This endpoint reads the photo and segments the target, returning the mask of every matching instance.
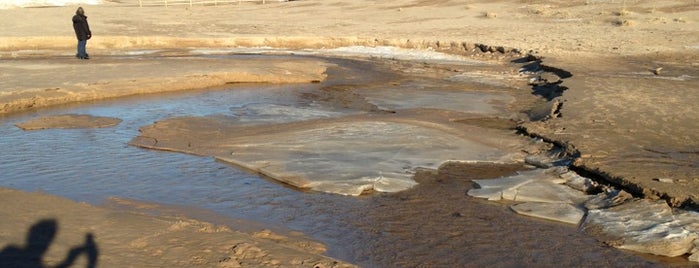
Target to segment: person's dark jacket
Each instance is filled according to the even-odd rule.
[[[76,36],[79,41],[87,40],[91,38],[91,32],[87,21],[87,17],[84,15],[80,14],[76,14],[72,19],[73,23],[74,31],[75,29]]]

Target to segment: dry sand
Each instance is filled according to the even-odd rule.
[[[238,82],[308,82],[323,80],[327,62],[309,59],[285,61],[243,60],[232,66],[212,60],[185,58],[183,50],[194,48],[276,47],[293,49],[388,45],[408,48],[441,50],[483,58],[500,57],[497,47],[534,54],[558,74],[572,73],[560,84],[567,89],[560,99],[560,117],[545,121],[526,123],[522,129],[565,146],[579,157],[575,164],[580,170],[592,172],[649,198],[663,198],[677,206],[696,207],[699,202],[699,178],[697,170],[699,144],[697,103],[699,38],[699,4],[696,0],[672,1],[633,0],[624,1],[558,0],[535,1],[513,0],[489,1],[301,1],[261,4],[244,2],[239,5],[155,7],[139,8],[136,0],[121,0],[98,6],[85,6],[94,37],[88,42],[89,62],[74,59],[75,41],[69,21],[76,7],[35,8],[0,10],[0,113],[11,113],[56,104],[162,91],[211,87]],[[44,218],[58,219],[58,228],[70,226],[67,232],[61,231],[45,259],[50,264],[57,264],[73,246],[84,244],[88,232],[100,240],[100,264],[107,266],[204,266],[243,264],[256,266],[334,264],[333,260],[318,255],[322,250],[288,246],[189,219],[156,218],[136,213],[111,211],[36,193],[2,190],[2,219],[1,232],[4,243],[22,244],[28,227]],[[127,56],[141,50],[161,50],[156,54],[136,58]],[[492,45],[492,53],[476,53],[479,44]],[[173,240],[184,237],[189,240],[182,249],[173,245]],[[226,247],[209,248],[213,241]]]

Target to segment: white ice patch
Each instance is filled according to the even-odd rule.
[[[472,189],[468,191],[468,195],[481,198],[486,198],[489,200],[506,200],[528,202],[560,203],[577,204],[586,201],[590,197],[582,193],[559,183],[566,183],[556,173],[558,169],[545,170],[541,169],[535,169],[537,170],[525,171],[517,175],[495,179],[479,180],[473,180],[481,188]]]
[[[588,179],[568,171],[565,167],[521,172],[519,175],[487,180],[474,180],[480,187],[469,191],[467,195],[492,200],[507,200],[523,202],[509,207],[518,214],[578,225],[584,216],[583,228],[599,236],[607,243],[616,247],[633,251],[673,257],[689,254],[689,260],[699,262],[699,213],[671,208],[663,201],[654,201],[634,198],[628,193],[610,188],[595,196],[586,195],[582,192],[600,187]],[[585,217],[585,207],[590,208]]]
[[[695,247],[694,241],[699,238],[699,213],[684,211],[674,211],[663,201],[654,201],[642,199],[638,199],[607,209],[600,209],[590,210],[584,224],[584,228],[592,228],[601,230],[609,236],[617,237],[620,244],[616,247],[640,252],[673,257],[691,253]]]
[[[145,55],[149,55],[157,53],[161,51],[162,50],[130,50],[125,52],[124,51],[124,55],[134,56]]]
[[[440,130],[409,124],[373,121],[328,123],[309,129],[286,131],[282,130],[267,134],[242,137],[233,143],[222,145],[233,152],[228,156],[216,156],[220,160],[230,162],[261,173],[280,181],[302,188],[308,188],[319,191],[348,195],[359,195],[366,191],[395,192],[407,189],[415,185],[412,177],[416,168],[437,168],[444,162],[452,160],[462,160],[500,162],[512,162],[521,155],[514,155],[503,150],[483,144],[478,141],[450,134]]]
[[[513,176],[496,179],[482,180],[473,180],[480,188],[468,190],[468,195],[479,198],[484,198],[493,201],[512,199],[516,198],[516,191],[519,187],[532,181],[532,177],[528,176],[516,175],[518,176]]]
[[[563,203],[551,203],[529,202],[512,205],[510,208],[517,213],[523,215],[539,218],[567,223],[577,225],[585,215],[585,211],[575,205]]]
[[[102,3],[102,0],[2,0],[0,3],[0,9],[20,8],[25,7],[38,7],[55,6],[78,5],[82,4],[91,5],[97,5]]]
[[[418,108],[426,108],[443,109],[467,113],[490,114],[497,114],[504,110],[505,105],[514,101],[513,97],[506,95],[502,95],[489,93],[457,91],[425,90],[417,90],[395,89],[388,88],[380,90],[369,90],[361,91],[361,93],[367,100],[381,109],[392,110]]]
[[[481,65],[488,64],[481,61],[477,61],[464,56],[449,54],[427,50],[407,49],[389,46],[378,46],[374,47],[360,46],[350,46],[331,49],[323,49],[318,51],[322,54],[347,57],[372,57],[384,59],[391,59],[411,61],[418,60],[424,62],[457,63],[472,65],[476,64]]]
[[[520,214],[528,216],[574,224],[578,224],[584,216],[584,212],[581,208],[583,203],[592,197],[563,184],[570,182],[560,174],[567,174],[564,169],[554,168],[550,169],[538,169],[521,172],[517,175],[495,179],[481,180],[473,180],[480,188],[468,190],[468,195],[495,201],[500,200],[505,200],[525,202],[511,206],[512,210]],[[566,178],[573,178],[569,174]]]
[[[189,50],[190,53],[196,55],[215,55],[238,54],[248,54],[253,55],[257,54],[276,55],[305,55],[318,54],[316,53],[312,53],[309,51],[304,51],[284,49],[279,48],[267,47],[241,47],[239,48],[215,49],[194,48]]]
[[[279,48],[265,47],[253,47],[222,49],[193,49],[189,52],[196,54],[226,54],[230,53],[243,54],[284,54],[307,55],[321,55],[343,57],[374,58],[404,60],[409,61],[433,62],[472,65],[485,65],[489,63],[472,59],[468,57],[438,52],[427,49],[408,49],[389,46],[378,46],[374,47],[362,46],[349,46],[330,49],[315,49],[293,50]]]

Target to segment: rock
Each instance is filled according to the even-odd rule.
[[[549,72],[545,72],[543,73],[538,77],[546,83],[553,84],[558,83],[561,81],[561,77],[553,73]]]
[[[699,262],[699,239],[696,239],[694,243],[694,247],[691,251],[690,254],[691,254],[688,258],[689,261],[695,262]]]
[[[464,42],[463,41],[462,46],[464,49],[464,50],[469,52],[474,50],[476,48],[476,44],[472,43]]]
[[[691,255],[688,258],[688,260],[694,262],[698,262],[699,264],[699,253],[695,253]]]
[[[654,178],[651,180],[664,183],[673,183],[675,182],[674,179],[670,178]]]
[[[588,211],[588,215],[583,225],[585,230],[589,229],[599,231],[605,240],[610,240],[610,244],[616,247],[638,252],[673,257],[679,256],[689,253],[694,247],[694,241],[699,238],[699,233],[694,229],[699,221],[697,214],[684,212],[677,214],[663,201],[654,201],[642,199],[636,199],[617,206],[606,209],[595,209]]]
[[[534,76],[528,80],[528,85],[538,86],[543,85],[547,82],[539,76]]]
[[[574,205],[562,203],[551,203],[529,202],[509,206],[511,209],[517,213],[523,215],[539,218],[556,221],[578,225],[581,220],[585,215],[585,211],[579,208]]]

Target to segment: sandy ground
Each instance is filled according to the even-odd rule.
[[[0,226],[4,246],[0,254],[0,265],[6,267],[51,267],[63,264],[92,267],[91,263],[101,267],[231,267],[264,266],[352,267],[321,255],[325,250],[323,245],[298,237],[289,237],[265,231],[249,234],[231,230],[227,227],[176,217],[155,217],[140,213],[101,208],[39,193],[28,193],[7,189],[0,189],[1,211],[3,220]],[[143,204],[131,204],[126,200],[113,200],[125,206],[143,207]],[[18,228],[26,225],[26,230]],[[15,243],[4,243],[11,240]]]
[[[536,55],[562,79],[563,95],[552,100],[562,104],[558,118],[528,123],[521,127],[530,133],[557,142],[580,156],[574,165],[648,198],[662,198],[677,206],[696,207],[699,199],[697,111],[694,107],[698,97],[699,4],[696,0],[674,1],[630,0],[626,1],[536,1],[514,0],[489,1],[411,0],[387,1],[297,1],[262,5],[245,2],[239,5],[158,7],[138,8],[137,1],[123,0],[85,8],[94,36],[88,43],[89,62],[74,59],[75,39],[69,21],[76,7],[39,8],[0,10],[0,113],[14,113],[57,104],[163,91],[212,87],[241,82],[309,82],[323,80],[327,62],[311,59],[274,61],[249,59],[225,65],[213,60],[187,58],[181,51],[191,48],[275,47],[292,49],[387,45],[409,48],[440,50],[483,58],[499,57],[499,51],[513,50]],[[1,195],[3,220],[1,230],[4,245],[15,244],[22,248],[28,227],[45,219],[55,219],[38,225],[39,233],[50,233],[52,228],[70,226],[68,231],[61,230],[43,260],[55,266],[68,255],[71,248],[88,257],[97,250],[101,253],[99,263],[109,267],[142,266],[129,261],[132,256],[155,266],[206,266],[244,264],[255,266],[345,265],[321,256],[322,250],[291,246],[188,219],[157,218],[132,212],[125,213],[95,207],[41,194],[2,190]],[[183,237],[190,239],[182,249],[170,243]],[[129,57],[144,50],[160,50],[151,56]],[[491,47],[492,52],[480,53],[479,43]],[[207,248],[208,243],[215,240],[225,248]],[[90,240],[100,239],[99,249],[94,248]],[[44,252],[30,249],[23,256]],[[88,262],[89,258],[80,257],[77,261]]]

